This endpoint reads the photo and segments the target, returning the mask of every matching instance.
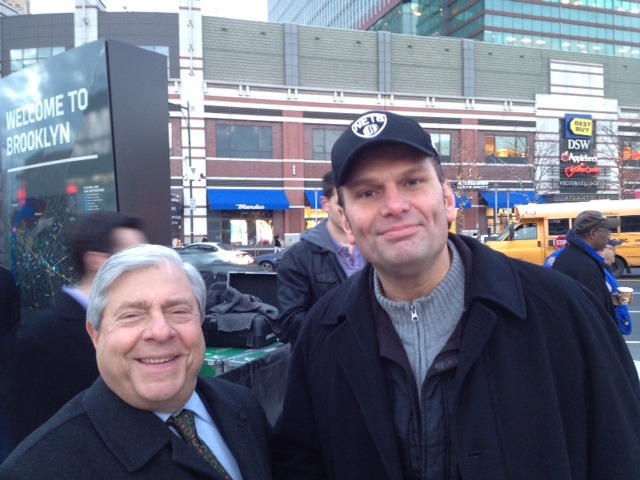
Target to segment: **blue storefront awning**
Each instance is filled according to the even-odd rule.
[[[305,193],[307,200],[311,209],[322,209],[321,197],[323,196],[323,190],[306,190]]]
[[[497,193],[497,209],[512,208],[516,206],[536,202],[535,191],[513,191],[509,192],[499,191]],[[481,191],[480,194],[487,203],[490,208],[495,208],[496,198],[496,191]],[[537,203],[545,203],[544,199],[538,196]]]
[[[455,197],[455,204],[456,208],[459,208],[468,209],[472,207],[472,203],[470,199],[464,195],[460,196],[459,198],[457,194]]]
[[[284,190],[262,190],[232,189],[209,189],[207,193],[209,205],[209,209],[214,210],[284,210],[289,209],[289,203]]]

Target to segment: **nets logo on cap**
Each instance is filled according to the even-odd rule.
[[[383,113],[370,113],[364,115],[356,120],[352,125],[351,128],[354,134],[362,138],[372,138],[381,133],[387,124],[387,116]]]

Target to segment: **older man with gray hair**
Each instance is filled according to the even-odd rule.
[[[199,273],[170,248],[152,245],[141,245],[119,252],[104,263],[95,279],[87,315],[87,330],[96,349],[100,377],[91,387],[74,398],[46,423],[24,440],[0,467],[0,477],[4,479],[25,478],[158,478],[271,479],[267,449],[270,427],[261,406],[247,388],[219,379],[202,379],[197,376],[204,361],[205,343],[201,326],[204,316],[205,286]]]

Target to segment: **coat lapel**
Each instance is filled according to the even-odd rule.
[[[223,436],[237,463],[244,478],[258,479],[271,478],[269,473],[264,471],[264,462],[261,454],[264,450],[264,446],[258,445],[256,441],[256,436],[246,415],[237,409],[235,405],[223,396],[219,390],[224,388],[224,383],[220,381],[213,385],[198,379],[198,389],[200,396]]]
[[[345,313],[349,321],[343,321],[329,334],[328,342],[344,373],[352,387],[360,408],[362,417],[368,427],[381,459],[386,467],[388,478],[397,478],[401,473],[401,464],[395,449],[390,448],[389,439],[396,438],[391,414],[392,408],[380,366],[379,350],[375,334],[373,315],[370,305],[371,301],[367,294],[368,290],[357,284],[353,291],[356,298],[352,304],[356,307]],[[367,275],[361,275],[365,282]],[[372,399],[381,399],[381,401],[372,401]]]
[[[198,454],[177,436],[153,413],[136,409],[127,404],[108,388],[100,377],[84,396],[83,403],[88,416],[98,434],[126,471],[132,473],[143,467],[170,442],[173,462],[197,473],[202,478],[218,479],[216,472],[202,460]]]

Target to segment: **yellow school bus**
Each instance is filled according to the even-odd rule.
[[[613,274],[619,277],[625,272],[630,273],[630,267],[640,267],[640,199],[629,200],[594,200],[586,202],[553,203],[545,204],[529,204],[518,206],[515,210],[516,222],[507,229],[494,241],[487,241],[488,246],[511,257],[542,265],[547,256],[564,246],[567,231],[572,227],[574,218],[586,210],[597,210],[607,217],[619,217],[622,225],[611,235],[614,239],[624,242],[616,248],[616,262],[612,267]]]

